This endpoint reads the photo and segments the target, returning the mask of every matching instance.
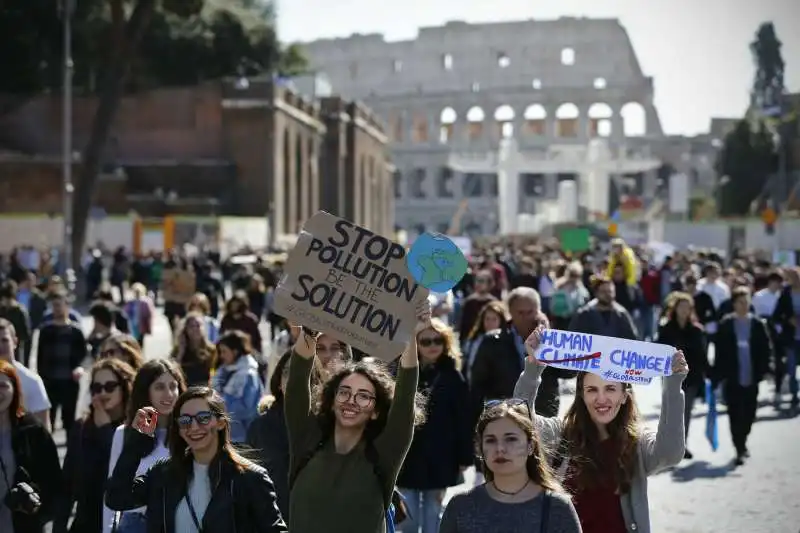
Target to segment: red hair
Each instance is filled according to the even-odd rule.
[[[11,403],[9,407],[9,413],[12,419],[18,419],[22,417],[24,413],[24,408],[21,383],[15,367],[10,363],[4,360],[0,360],[0,375],[5,375],[11,380],[14,390],[14,391]]]

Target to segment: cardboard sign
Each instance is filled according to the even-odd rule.
[[[173,302],[185,304],[188,303],[196,291],[196,278],[194,272],[176,268],[163,270],[162,277],[162,287],[164,300],[167,302]]]
[[[596,374],[609,381],[637,384],[650,384],[653,378],[671,376],[672,357],[677,349],[668,345],[549,329],[542,333],[541,341],[535,355],[540,362],[557,368],[590,372]]]
[[[407,342],[413,338],[418,313],[426,307],[429,291],[414,280],[406,265],[404,247],[353,223],[320,210],[306,222],[295,246],[289,254],[284,269],[284,274],[275,291],[275,312],[289,320],[326,333],[365,352],[371,356],[387,361],[395,360],[404,350]]]

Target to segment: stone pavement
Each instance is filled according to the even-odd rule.
[[[684,461],[675,468],[650,479],[649,492],[652,533],[796,533],[800,531],[800,417],[789,418],[775,411],[768,399],[772,399],[772,386],[763,383],[758,417],[749,441],[752,457],[744,466],[732,469],[733,451],[723,405],[719,420],[720,449],[714,453],[705,439],[705,406],[697,402],[687,447],[695,454],[692,461]],[[655,384],[647,387],[636,386],[637,403],[648,426],[656,430],[660,405],[660,386]],[[145,353],[148,358],[167,356],[171,346],[171,334],[165,318],[159,312],[155,326],[155,334],[145,340]],[[472,485],[466,484],[448,490],[447,500],[454,494],[468,489]],[[562,411],[573,399],[566,390],[562,398]],[[56,433],[57,442],[64,443],[63,430]],[[84,383],[83,406],[88,401]],[[472,482],[473,476],[469,471],[466,476],[468,482]],[[92,325],[87,322],[84,326],[88,329]]]

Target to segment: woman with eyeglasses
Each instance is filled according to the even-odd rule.
[[[434,533],[438,531],[443,499],[446,489],[461,484],[461,472],[473,464],[472,432],[467,411],[464,407],[469,401],[467,385],[459,370],[460,357],[455,336],[451,328],[438,319],[432,319],[430,325],[418,327],[416,337],[420,366],[418,392],[427,398],[428,410],[425,423],[416,430],[409,450],[405,458],[397,483],[405,499],[410,515],[402,525],[403,533]]]
[[[186,388],[185,379],[181,370],[174,361],[162,359],[156,359],[146,362],[137,373],[133,383],[131,397],[127,409],[126,423],[118,427],[114,434],[107,473],[110,477],[122,452],[125,435],[125,428],[131,426],[139,409],[150,406],[158,411],[158,424],[154,431],[154,437],[148,441],[147,449],[140,459],[136,471],[137,475],[145,473],[156,463],[169,457],[169,439],[167,429],[178,397]],[[106,505],[104,509],[103,524],[103,533],[142,533],[148,532],[144,506],[137,509],[128,509],[117,514]]]
[[[551,470],[536,432],[525,400],[511,399],[488,401],[475,429],[474,444],[486,481],[468,492],[454,496],[445,509],[439,533],[581,533],[581,527],[575,510],[568,495],[564,493]]]
[[[423,414],[417,403],[418,360],[417,343],[412,340],[400,358],[396,383],[383,364],[375,361],[351,363],[329,376],[322,386],[312,393],[310,385],[318,335],[304,328],[293,348],[285,397],[285,409],[291,455],[290,480],[290,530],[294,533],[318,533],[322,527],[328,533],[383,533],[387,526],[387,511],[391,512],[395,481],[412,439],[415,424],[422,421]],[[430,327],[430,310],[419,319],[422,329]]]
[[[677,350],[672,357],[672,374],[663,379],[661,411],[657,433],[643,427],[630,383],[607,381],[594,373],[580,372],[577,377],[575,398],[564,418],[533,415],[534,424],[548,450],[555,450],[555,464],[566,488],[571,493],[584,533],[651,533],[647,491],[647,478],[679,463],[683,458],[685,450],[683,381],[689,370],[683,353]],[[526,340],[527,357],[524,370],[515,387],[515,397],[524,398],[533,406],[545,366],[534,357],[544,328],[539,327]]]
[[[130,427],[126,428],[125,446],[108,484],[106,502],[110,507],[121,511],[144,506],[148,531],[168,533],[203,532],[252,533],[284,533],[288,531],[278,509],[273,484],[266,470],[245,459],[236,450],[230,440],[230,422],[223,399],[210,387],[191,387],[178,398],[175,404],[175,413],[168,424],[170,458],[156,464],[142,474],[137,474],[138,466],[152,444],[159,421],[159,410],[150,406],[138,409]]]
[[[61,491],[62,475],[56,446],[50,433],[30,414],[25,413],[21,384],[15,366],[7,361],[0,358],[0,532],[27,533],[44,533],[44,525],[53,518]]]
[[[127,403],[130,397],[135,374],[135,370],[122,360],[109,357],[96,362],[90,371],[91,382],[90,386],[91,404],[85,416],[76,422],[75,431],[69,436],[63,468],[65,493],[53,525],[54,533],[72,532],[79,533],[100,533],[102,529],[104,488],[115,430],[124,421]],[[68,521],[76,503],[75,517],[68,529]]]

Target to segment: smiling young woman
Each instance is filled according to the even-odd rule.
[[[683,458],[685,448],[684,417],[684,397],[681,386],[689,368],[682,352],[676,351],[672,360],[672,375],[663,379],[661,413],[657,433],[642,428],[631,384],[603,380],[599,375],[581,372],[577,378],[575,399],[564,418],[533,415],[534,423],[549,449],[556,450],[555,465],[571,493],[584,533],[624,533],[635,530],[641,533],[650,533],[649,509],[647,495],[647,477],[679,463]],[[524,371],[515,388],[515,397],[523,398],[533,406],[545,366],[534,357],[544,329],[539,327],[526,341],[527,357]]]
[[[235,449],[230,438],[231,423],[221,396],[209,387],[191,387],[177,399],[169,426],[170,458],[155,465],[143,475],[136,475],[137,467],[158,425],[158,410],[148,406],[138,410],[130,427],[126,428],[125,446],[107,487],[106,499],[108,506],[119,511],[144,506],[148,530],[169,533],[216,531],[236,533],[284,533],[288,531],[278,508],[273,484],[266,470],[243,458]]]

